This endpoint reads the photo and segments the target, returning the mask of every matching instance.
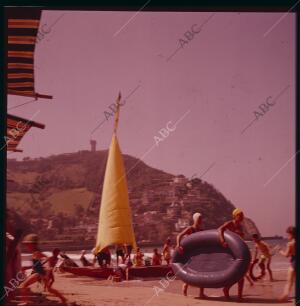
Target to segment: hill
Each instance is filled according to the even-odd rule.
[[[108,152],[106,150],[93,152],[89,151],[56,155],[43,158],[32,159],[26,158],[22,161],[7,159],[8,176],[13,182],[8,182],[7,193],[7,207],[18,214],[26,223],[25,232],[33,231],[40,233],[44,240],[62,240],[74,243],[80,243],[84,241],[94,243],[96,233],[103,180]],[[205,229],[215,228],[231,218],[231,213],[235,206],[229,201],[212,185],[198,178],[190,180],[182,175],[176,176],[148,166],[142,161],[128,155],[123,155],[127,174],[129,196],[137,241],[147,244],[159,244],[169,236],[174,236],[186,226],[191,223],[192,214],[196,211],[200,211],[204,217],[204,225]],[[250,219],[245,219],[245,230],[248,237],[258,231],[255,225]]]

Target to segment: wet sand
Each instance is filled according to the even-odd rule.
[[[233,305],[237,303],[237,285],[233,286],[230,293],[233,299],[229,301],[225,300],[222,293],[222,289],[206,289],[205,292],[209,297],[204,300],[197,298],[199,292],[198,288],[189,288],[187,297],[182,296],[181,292],[182,282],[176,279],[170,282],[162,281],[159,279],[144,281],[139,280],[125,281],[118,283],[113,283],[107,280],[100,280],[92,278],[75,276],[69,273],[55,273],[56,279],[53,287],[57,289],[63,293],[71,305],[92,306],[105,305],[114,306],[167,306],[165,305],[180,306],[209,305],[213,306],[228,305]],[[252,288],[246,280],[245,285],[243,305],[265,305],[278,304],[277,299],[280,295],[283,289],[285,283],[286,271],[274,271],[275,282],[271,282],[267,280],[256,282]],[[42,289],[40,285],[34,285],[31,290],[40,298],[30,305],[61,305],[56,297],[50,296],[48,293],[46,297],[41,298]],[[280,303],[280,305],[293,305],[295,302],[293,298],[288,303]]]

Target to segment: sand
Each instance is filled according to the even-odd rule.
[[[144,281],[138,280],[128,281],[124,281],[120,283],[113,283],[107,280],[100,280],[87,277],[81,277],[66,273],[56,273],[56,280],[53,287],[61,291],[68,300],[69,304],[84,306],[108,305],[113,306],[167,306],[165,305],[180,306],[209,305],[213,306],[228,305],[235,305],[237,302],[237,286],[231,288],[232,301],[225,301],[221,289],[206,289],[206,294],[210,297],[204,300],[200,300],[197,296],[199,292],[198,288],[189,288],[187,297],[181,296],[181,290],[182,282],[176,279],[170,282],[162,281],[159,279]],[[251,288],[249,284],[246,280],[243,305],[270,305],[278,302],[276,300],[281,293],[285,283],[286,271],[274,271],[275,282],[271,282],[267,280],[257,282]],[[57,298],[44,293],[41,296],[42,290],[41,285],[34,285],[32,289],[32,305],[61,305]],[[292,298],[291,301],[286,303],[281,303],[281,305],[292,305],[296,303]],[[17,305],[13,303],[9,305]]]

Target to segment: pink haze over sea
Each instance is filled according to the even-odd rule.
[[[11,113],[46,124],[46,130],[33,129],[26,135],[20,146],[25,152],[9,154],[9,158],[37,157],[89,149],[89,139],[97,139],[97,149],[107,149],[111,140],[113,119],[108,120],[91,135],[94,128],[105,119],[104,113],[115,100],[120,89],[124,98],[135,89],[121,110],[119,129],[119,141],[123,152],[141,159],[147,164],[173,174],[182,174],[188,177],[198,176],[212,184],[256,223],[263,235],[284,234],[286,226],[294,224],[295,214],[295,149],[295,14],[289,13],[277,23],[284,13],[216,13],[203,25],[202,30],[180,49],[179,41],[192,26],[196,29],[213,13],[141,12],[131,19],[135,12],[43,11],[41,25],[46,24],[45,29],[57,21],[50,31],[37,45],[35,56],[36,91],[40,93],[53,95],[53,101],[43,100],[8,111]],[[279,93],[282,93],[265,114],[254,121],[259,105],[268,101],[272,102]],[[176,128],[156,146],[154,138],[168,124],[173,127],[177,120]],[[31,100],[27,98],[8,96],[8,108]],[[241,132],[253,121],[252,125],[243,133]],[[177,50],[173,57],[166,61]]]

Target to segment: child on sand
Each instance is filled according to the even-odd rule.
[[[135,256],[134,254],[133,262],[135,266],[143,266],[143,260],[144,254],[141,252],[139,247],[137,247],[136,252]]]
[[[223,246],[224,247],[228,247],[228,245],[225,241],[224,234],[225,230],[229,230],[237,234],[238,234],[243,240],[244,236],[242,225],[242,221],[244,220],[244,215],[242,211],[238,208],[237,208],[232,211],[233,220],[229,221],[225,223],[220,227],[219,226],[220,237],[220,241]],[[239,300],[242,300],[243,289],[244,285],[244,278],[242,278],[238,283],[238,296]],[[230,298],[229,293],[229,291],[231,287],[225,287],[223,290],[225,296],[228,300]]]
[[[260,256],[259,259],[258,264],[261,270],[261,275],[257,278],[263,278],[265,275],[265,264],[266,262],[266,267],[269,274],[270,281],[273,281],[273,277],[271,268],[270,267],[272,255],[271,254],[269,246],[259,238],[258,234],[253,234],[252,237],[255,244],[255,252],[253,258],[254,262],[257,258],[258,253],[260,252]]]
[[[58,291],[52,288],[49,282],[49,277],[44,265],[47,260],[47,256],[40,251],[38,247],[38,236],[34,234],[30,234],[24,237],[23,243],[27,245],[26,246],[31,253],[32,251],[32,257],[33,265],[28,267],[23,267],[22,270],[30,269],[32,268],[34,273],[29,276],[20,286],[23,292],[24,302],[20,305],[28,305],[28,299],[27,292],[26,288],[39,281],[43,282],[48,292],[53,294],[59,298],[63,304],[66,304],[66,298]],[[42,260],[45,259],[45,261]]]
[[[58,255],[60,254],[60,250],[57,248],[55,248],[52,253],[52,256],[48,258],[46,262],[45,263],[47,262],[48,266],[47,272],[48,276],[48,283],[49,287],[52,287],[53,284],[55,279],[54,278],[54,269],[58,261]],[[47,289],[47,287],[45,284],[45,289]]]
[[[169,237],[166,241],[166,243],[164,245],[163,252],[163,256],[167,264],[168,265],[169,265],[171,258],[171,240]]]
[[[290,265],[288,269],[287,281],[283,294],[279,299],[280,302],[288,301],[289,294],[295,281],[296,272],[295,267],[295,262],[296,258],[295,256],[296,250],[295,245],[296,247],[296,240],[295,242],[296,235],[296,231],[295,227],[291,226],[287,228],[287,235],[288,241],[287,246],[285,251],[280,250],[280,254],[286,257],[290,257]]]
[[[153,248],[152,264],[153,266],[157,265],[161,265],[162,261],[162,255],[158,253],[158,249],[156,247],[154,250]]]
[[[202,220],[202,216],[201,213],[197,212],[193,214],[193,225],[188,227],[178,234],[177,239],[177,243],[176,247],[179,252],[183,253],[185,251],[184,250],[180,244],[183,237],[186,236],[190,235],[196,232],[201,231]],[[183,285],[183,295],[186,296],[187,296],[187,292],[188,286],[185,282]],[[206,298],[206,296],[204,294],[204,288],[200,288],[200,293],[199,297],[202,298]]]

